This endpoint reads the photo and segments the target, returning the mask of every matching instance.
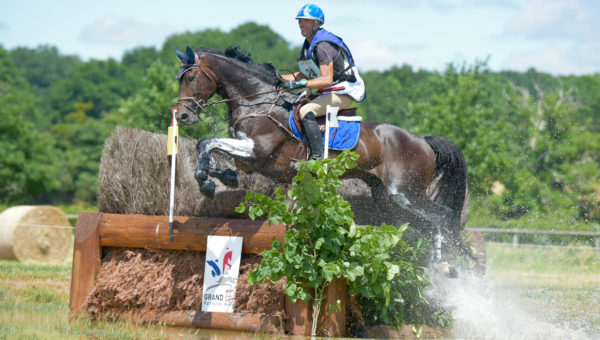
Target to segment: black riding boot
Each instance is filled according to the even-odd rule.
[[[313,112],[308,112],[302,120],[302,124],[304,128],[311,149],[312,159],[323,159],[323,148],[321,132],[317,123],[314,116]]]

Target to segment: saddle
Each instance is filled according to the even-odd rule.
[[[293,120],[300,134],[305,135],[305,132],[301,122],[299,111],[302,106],[310,102],[310,99],[305,98],[295,103],[293,111]],[[338,111],[337,115],[337,119],[341,121],[362,121],[362,117],[361,117],[356,114],[358,108],[354,107],[353,108],[349,108]],[[320,117],[316,117],[315,119],[319,126],[322,134],[324,134],[325,130],[326,116],[322,116]]]

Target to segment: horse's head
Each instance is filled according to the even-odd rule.
[[[180,82],[180,90],[177,107],[177,120],[186,125],[191,125],[197,123],[199,119],[199,115],[207,101],[217,90],[217,85],[214,73],[209,70],[203,63],[198,55],[194,52],[190,46],[187,46],[185,54],[176,48],[177,55],[181,61],[181,67],[177,77]]]

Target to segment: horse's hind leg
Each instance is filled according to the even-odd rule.
[[[414,197],[410,199],[403,193],[399,193],[390,196],[392,201],[401,209],[410,216],[409,220],[413,223],[419,225],[419,230],[431,235],[434,247],[433,260],[436,262],[442,262],[442,244],[444,240],[443,233],[451,228],[447,216],[451,210],[425,198],[421,199]]]
[[[194,175],[199,184],[201,193],[210,198],[214,198],[216,187],[215,183],[208,178],[209,175],[218,179],[225,185],[229,187],[238,187],[238,181],[237,173],[231,169],[223,169],[219,168],[217,163],[211,154],[211,150],[220,150],[225,152],[232,156],[249,157],[252,153],[254,142],[250,139],[238,139],[213,137],[200,140],[195,147],[199,153],[199,160]]]
[[[448,247],[458,250],[466,259],[475,263],[479,262],[475,256],[467,248],[464,243],[460,232],[462,228],[459,222],[452,218],[453,213],[451,209],[445,206],[433,201],[426,197],[413,197],[409,200],[404,194],[397,194],[391,196],[394,202],[405,211],[410,212],[415,220],[419,221],[419,226],[426,228],[425,232],[429,233],[432,238],[433,244],[433,251],[432,258],[435,263],[440,263],[446,261],[451,260],[448,255]]]

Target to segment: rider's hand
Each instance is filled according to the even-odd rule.
[[[283,88],[291,90],[300,88],[304,88],[307,84],[308,81],[306,79],[302,79],[298,81],[294,80],[284,82],[282,86]]]

